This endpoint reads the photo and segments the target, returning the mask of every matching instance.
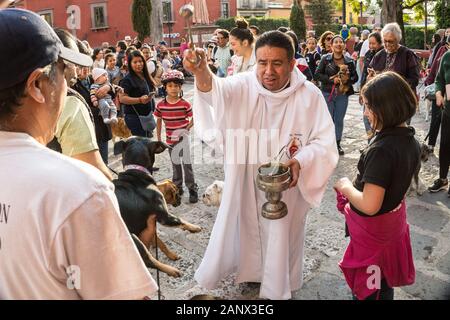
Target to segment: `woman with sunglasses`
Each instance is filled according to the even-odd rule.
[[[382,50],[375,55],[368,69],[368,75],[367,80],[369,80],[375,76],[375,74],[387,71],[394,71],[403,77],[408,83],[413,92],[416,93],[416,88],[419,82],[420,72],[419,62],[418,58],[412,50],[399,44],[402,38],[402,32],[399,25],[396,23],[389,23],[383,28],[382,33],[384,46],[384,50]]]
[[[333,39],[334,35],[334,33],[330,31],[325,31],[321,36],[319,40],[320,55],[321,54],[323,56],[332,52],[331,45],[331,40]]]

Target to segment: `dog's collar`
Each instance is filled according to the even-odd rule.
[[[138,165],[130,164],[132,165],[128,165],[124,166],[124,171],[131,170],[137,170],[145,173],[149,175],[151,175],[149,171],[149,170],[142,166]]]

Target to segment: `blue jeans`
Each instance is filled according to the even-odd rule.
[[[108,164],[108,141],[100,141],[102,142],[98,142],[99,150],[101,156],[103,160],[106,165]]]
[[[328,109],[335,125],[335,130],[336,140],[339,141],[341,140],[343,131],[344,124],[344,120],[346,113],[348,105],[348,101],[349,99],[347,95],[343,95],[334,93],[331,99],[330,98],[331,93],[327,92],[323,92],[323,94],[327,103]]]

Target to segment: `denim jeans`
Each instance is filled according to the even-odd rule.
[[[323,92],[323,94],[327,103],[328,109],[335,125],[335,130],[336,140],[339,141],[341,140],[343,131],[344,123],[344,118],[346,114],[349,99],[347,95],[344,95],[333,93],[333,95],[330,99],[331,93],[327,92]]]
[[[442,111],[442,109],[436,105],[436,100],[432,100],[431,117],[430,125],[428,135],[428,145],[435,147],[434,146],[436,145],[436,141],[438,136],[441,125]]]
[[[103,160],[106,165],[108,164],[108,141],[99,141],[98,144],[99,148],[99,152]]]

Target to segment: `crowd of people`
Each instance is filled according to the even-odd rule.
[[[330,178],[344,150],[341,145],[349,96],[358,92],[369,145],[361,153],[355,182],[343,177],[335,185],[338,210],[344,214],[349,244],[340,266],[355,299],[393,299],[393,287],[414,284],[415,272],[406,214],[405,195],[419,162],[420,147],[409,124],[416,111],[420,64],[414,52],[401,44],[402,33],[396,22],[362,31],[344,26],[339,35],[327,30],[317,39],[311,30],[306,39],[299,39],[288,27],[263,33],[240,18],[232,30],[217,29],[205,48],[193,48],[183,39],[179,51],[169,51],[165,42],[155,45],[143,43],[128,36],[113,47],[106,43],[95,49],[63,29],[52,29],[37,15],[26,10],[0,9],[0,42],[17,39],[0,52],[3,71],[0,77],[0,166],[19,169],[2,171],[2,179],[12,183],[0,185],[0,204],[11,209],[8,223],[0,223],[0,270],[0,298],[85,299],[142,299],[155,293],[156,285],[145,267],[121,218],[108,167],[108,144],[111,138],[111,127],[122,117],[133,135],[166,142],[169,146],[174,182],[182,195],[184,182],[189,191],[189,203],[198,202],[198,186],[195,180],[189,151],[190,129],[195,128],[200,137],[211,127],[226,137],[228,130],[257,130],[256,148],[266,150],[274,137],[264,137],[260,132],[277,129],[283,145],[290,146],[280,159],[292,174],[289,189],[282,194],[290,213],[285,218],[274,221],[261,218],[260,211],[267,195],[255,187],[258,165],[271,161],[276,154],[265,155],[255,163],[234,163],[230,157],[234,147],[240,148],[246,159],[252,158],[253,146],[230,145],[223,140],[225,178],[222,200],[206,252],[194,278],[204,287],[211,289],[230,273],[236,273],[236,282],[259,282],[261,298],[290,299],[302,283],[306,214],[311,207],[319,206]],[[435,74],[436,98],[434,109],[441,108],[440,177],[429,191],[436,192],[446,187],[450,158],[450,139],[444,135],[450,128],[447,93],[450,81],[450,53],[446,52],[449,39],[439,42],[437,38],[430,65]],[[67,269],[75,265],[82,269],[82,289],[72,290],[66,286]],[[381,287],[367,287],[367,267],[377,265],[382,271]],[[186,75],[195,77],[193,106],[183,98],[183,86]],[[26,49],[31,44],[40,55]],[[431,123],[436,126],[437,111]],[[163,124],[166,136],[162,137]]]

